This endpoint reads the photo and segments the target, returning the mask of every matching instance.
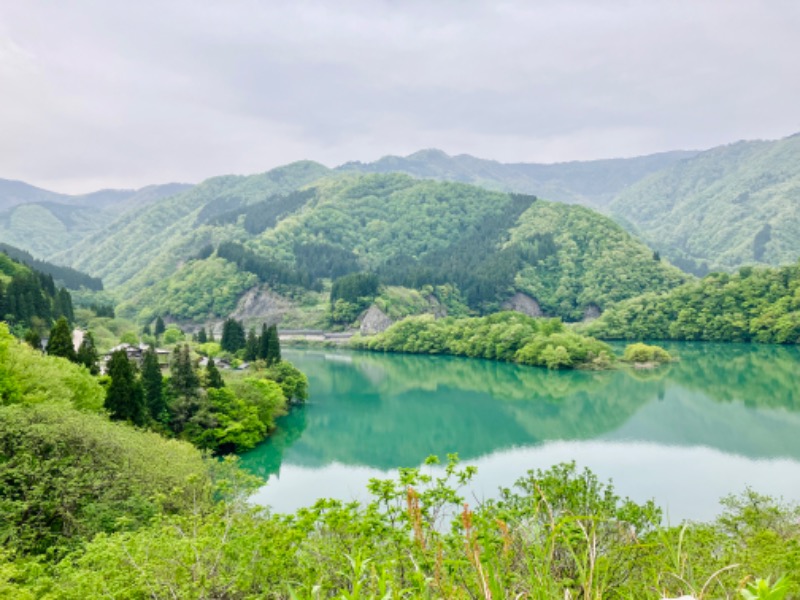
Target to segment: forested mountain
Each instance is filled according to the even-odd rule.
[[[8,324],[17,335],[23,334],[26,329],[34,329],[42,333],[47,330],[55,319],[65,317],[71,322],[73,318],[73,309],[71,297],[67,290],[56,286],[52,276],[35,270],[11,258],[6,254],[0,251],[0,318]]]
[[[305,161],[274,169],[268,172],[251,176],[225,176],[212,178],[188,190],[147,207],[143,210],[128,212],[119,219],[58,257],[59,261],[101,277],[108,288],[120,288],[120,296],[122,300],[134,291],[147,287],[167,278],[179,264],[195,256],[202,247],[210,243],[216,244],[240,236],[241,232],[234,226],[225,224],[217,225],[210,222],[231,210],[268,199],[278,194],[288,193],[329,173],[327,168],[317,163]]]
[[[321,289],[320,280],[358,272],[374,272],[381,283],[416,288],[454,283],[471,309],[484,313],[496,310],[518,290],[534,296],[545,313],[579,320],[588,307],[602,307],[643,292],[670,289],[686,280],[678,270],[656,259],[651,251],[610,220],[586,208],[543,201],[534,197],[495,192],[464,184],[421,180],[405,175],[338,175],[321,179],[301,192],[267,195],[278,187],[271,179],[217,179],[205,183],[171,201],[181,201],[182,216],[163,215],[164,202],[150,209],[148,220],[131,222],[97,252],[97,267],[107,280],[121,285],[121,313],[147,320],[156,308],[179,319],[201,320],[223,316],[247,289],[260,282],[285,292]],[[291,167],[295,176],[282,178],[299,183],[321,172],[305,164]],[[137,253],[141,254],[142,267],[133,267]],[[131,231],[141,231],[129,243]],[[159,230],[169,220],[173,226]]]
[[[53,264],[45,261],[35,259],[30,253],[4,243],[0,243],[0,252],[4,253],[14,260],[22,263],[44,274],[52,276],[56,283],[60,284],[67,288],[76,290],[84,287],[88,289],[98,291],[103,289],[102,281],[72,268]]]
[[[732,269],[744,264],[760,263],[774,265],[793,263],[800,255],[800,134],[776,141],[748,141],[715,148],[674,164],[621,192],[610,206],[614,218],[629,223],[630,229],[681,266],[700,274],[709,270]]]
[[[521,163],[502,163],[466,155],[449,156],[441,150],[431,149],[417,152],[405,157],[387,156],[371,163],[349,162],[337,168],[342,171],[366,173],[384,173],[402,172],[416,177],[468,183],[499,191],[533,194],[554,201],[580,204],[596,208],[603,208],[622,190],[646,176],[695,155],[695,151],[677,151],[660,153],[641,157],[570,162],[551,164]]]
[[[176,194],[190,187],[184,184],[151,185],[138,190],[103,190],[83,195],[67,195],[48,191],[21,182],[0,179],[0,241],[19,247],[41,258],[47,258],[72,246],[90,234],[101,229],[129,209],[139,209],[168,196]]]
[[[714,273],[663,294],[649,293],[617,304],[586,328],[590,334],[607,339],[662,339],[795,344],[800,343],[800,262],[794,265],[777,268],[742,267],[737,274]]]

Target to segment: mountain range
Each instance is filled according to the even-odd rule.
[[[169,184],[133,190],[107,190],[81,196],[60,195],[16,181],[0,180],[0,240],[102,279],[108,291],[119,301],[123,314],[145,321],[162,312],[178,320],[204,322],[229,315],[245,294],[276,292],[291,304],[316,306],[316,317],[304,324],[317,324],[329,280],[351,272],[376,272],[387,286],[414,291],[455,284],[465,307],[480,311],[497,309],[517,292],[536,300],[543,312],[572,320],[640,293],[670,289],[688,278],[663,259],[697,275],[713,269],[733,270],[745,264],[782,264],[796,261],[800,248],[800,134],[776,141],[741,142],[704,151],[676,151],[641,157],[555,164],[506,164],[465,155],[449,156],[440,150],[424,150],[405,157],[388,156],[372,163],[350,162],[333,169],[305,160],[256,175],[214,177],[196,185]]]

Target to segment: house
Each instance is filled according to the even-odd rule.
[[[142,366],[144,352],[150,347],[145,344],[141,344],[135,345],[126,343],[122,343],[110,349],[104,356],[101,362],[101,371],[104,372],[106,371],[105,367],[114,352],[124,350],[129,360],[136,363],[138,366]],[[169,367],[170,351],[165,349],[155,348],[156,355],[160,367],[163,371]]]

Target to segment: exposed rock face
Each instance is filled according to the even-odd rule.
[[[590,304],[585,308],[583,317],[583,321],[586,322],[592,321],[596,319],[601,316],[601,311],[599,307],[594,304]]]
[[[447,307],[440,302],[434,295],[428,295],[426,299],[430,305],[430,309],[435,319],[445,318],[448,314]]]
[[[278,324],[286,312],[291,309],[292,305],[290,301],[266,288],[257,286],[247,291],[240,299],[235,310],[229,317],[246,322],[255,321],[271,324]]]
[[[382,311],[374,304],[361,316],[360,333],[363,335],[367,335],[379,333],[384,331],[394,322]]]
[[[503,303],[502,308],[506,310],[511,310],[516,311],[531,317],[540,317],[544,315],[539,304],[535,299],[528,295],[521,292],[516,292],[510,299]]]

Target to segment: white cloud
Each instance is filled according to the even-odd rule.
[[[431,147],[504,160],[554,161],[630,155],[679,148],[701,148],[742,138],[777,138],[800,129],[795,103],[800,91],[795,58],[800,52],[800,5],[794,2],[695,0],[645,2],[569,0],[562,2],[416,1],[282,2],[261,0],[142,2],[134,3],[68,0],[57,3],[38,1],[0,4],[0,87],[4,95],[0,117],[0,176],[26,180],[62,191],[83,191],[100,186],[135,186],[167,180],[196,181],[219,173],[260,171],[303,157],[332,164]]]

